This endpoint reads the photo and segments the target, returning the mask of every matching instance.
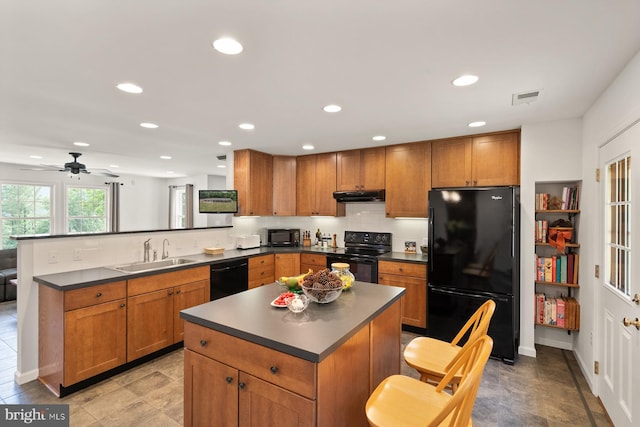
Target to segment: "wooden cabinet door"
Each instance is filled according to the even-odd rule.
[[[240,371],[239,376],[239,414],[238,425],[243,427],[284,426],[310,427],[315,425],[315,402],[299,395]]]
[[[292,156],[273,156],[273,216],[296,216],[296,158]]]
[[[295,276],[299,275],[302,271],[300,269],[300,253],[291,253],[287,254],[275,254],[275,279],[283,276]]]
[[[519,140],[518,133],[503,133],[499,134],[482,136],[473,138],[472,155],[472,164],[471,173],[473,186],[519,185]]]
[[[271,215],[273,210],[273,202],[272,198],[273,190],[273,161],[271,155],[253,150],[239,150],[234,152],[234,185],[238,192],[238,206],[239,210],[238,215]]]
[[[307,272],[310,268],[313,272],[317,272],[323,269],[327,268],[326,263],[326,255],[314,254],[304,253],[300,255],[300,273]]]
[[[185,348],[184,353],[184,425],[196,427],[221,426],[233,426],[238,425],[238,370],[189,350]]]
[[[406,292],[401,301],[402,323],[408,325],[423,328],[427,328],[427,285],[426,280],[412,277],[397,276],[384,274],[382,275],[379,274],[379,284],[396,286],[405,288]]]
[[[385,171],[386,193],[386,217],[428,217],[428,192],[431,187],[431,145],[427,142],[390,146],[386,148],[386,164]]]
[[[375,147],[361,150],[361,165],[360,170],[362,186],[362,189],[369,190],[385,189],[385,147]]]
[[[184,320],[180,318],[180,311],[188,308],[208,302],[210,299],[210,282],[206,280],[201,281],[178,286],[175,289],[173,301],[173,320],[174,322],[173,331],[174,337],[172,342],[176,343],[184,340]]]
[[[458,138],[432,142],[432,163],[431,167],[433,188],[450,187],[463,187],[472,185],[471,178],[471,169],[472,147],[471,138]]]
[[[297,215],[302,216],[308,216],[315,215],[316,206],[315,205],[315,194],[316,190],[315,173],[316,161],[315,156],[307,155],[309,156],[298,156],[296,163],[296,201],[297,205],[296,210]]]
[[[173,344],[173,288],[133,296],[128,298],[127,311],[127,361],[131,361]]]
[[[316,182],[315,189],[315,197],[316,215],[334,216],[338,215],[337,207],[337,203],[333,196],[333,192],[336,191],[336,153],[324,153],[316,155],[316,171],[315,178]]]
[[[348,151],[337,152],[337,182],[336,187],[338,191],[359,190],[362,188],[361,168],[361,150],[348,150]]]
[[[113,301],[65,312],[64,317],[64,385],[68,386],[126,363],[126,323],[127,315],[125,299]]]
[[[274,254],[268,254],[270,255],[265,255],[249,258],[248,263],[248,289],[250,289],[272,283],[275,281],[275,275],[274,273],[275,269]]]

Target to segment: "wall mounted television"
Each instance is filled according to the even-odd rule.
[[[199,190],[199,213],[214,213],[218,214],[223,213],[238,213],[238,195],[237,190]]]

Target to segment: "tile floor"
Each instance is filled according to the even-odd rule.
[[[182,350],[178,350],[59,400],[36,380],[19,386],[13,380],[16,363],[16,302],[0,303],[0,404],[37,403],[69,403],[70,426],[181,426],[183,419],[183,379]],[[537,346],[537,358],[520,357],[513,367],[492,359],[487,364],[473,413],[474,426],[611,426],[610,422],[598,401],[591,393],[571,352],[543,346]],[[401,373],[416,377],[416,372],[404,365]],[[415,334],[403,333],[403,344],[414,338]]]

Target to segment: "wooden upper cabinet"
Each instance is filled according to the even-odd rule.
[[[431,142],[417,142],[386,147],[385,175],[386,197],[386,217],[428,217],[428,192],[431,188]]]
[[[337,203],[333,197],[333,192],[336,191],[336,153],[322,153],[322,154],[302,156],[297,157],[296,172],[296,191],[297,215],[302,216],[318,215],[331,216],[343,216],[345,211],[344,204]]]
[[[520,151],[519,136],[518,132],[473,137],[472,156],[472,181],[474,186],[519,185],[520,166],[519,155]]]
[[[490,186],[519,185],[520,164],[519,155],[520,151],[519,132],[504,132],[472,137],[456,138],[432,142],[432,187],[437,188],[475,186]]]
[[[385,188],[385,147],[378,147],[366,149],[342,151],[337,153],[337,191],[360,190],[372,190]]]
[[[296,215],[296,157],[292,156],[273,156],[273,216],[292,216]]]
[[[238,191],[238,204],[239,210],[237,215],[258,215],[271,216],[273,211],[273,160],[271,155],[257,151],[245,149],[247,150],[238,150],[234,152],[234,186]]]

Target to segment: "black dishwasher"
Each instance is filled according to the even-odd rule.
[[[237,293],[244,291],[248,289],[248,260],[245,258],[238,259],[212,264],[210,272],[210,294],[211,300],[215,300]]]

